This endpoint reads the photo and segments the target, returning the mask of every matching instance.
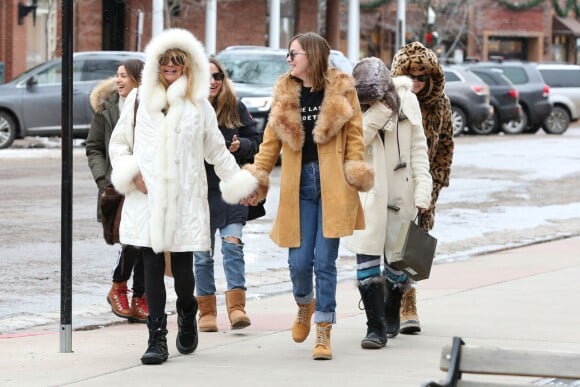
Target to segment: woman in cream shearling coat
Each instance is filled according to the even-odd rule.
[[[224,138],[218,127],[215,111],[208,100],[210,77],[208,59],[200,42],[188,31],[181,29],[169,29],[154,37],[145,49],[146,59],[138,98],[139,102],[135,123],[133,119],[136,92],[130,94],[112,135],[109,147],[113,169],[111,178],[116,189],[125,195],[120,227],[120,242],[142,247],[145,272],[145,288],[150,311],[147,323],[149,330],[148,348],[140,360],[145,364],[160,364],[168,359],[165,305],[166,295],[164,279],[165,264],[164,253],[169,253],[177,298],[178,332],[176,343],[180,353],[191,353],[196,349],[198,341],[195,317],[198,306],[194,296],[193,251],[210,250],[208,190],[204,160],[213,165],[218,176],[223,199],[229,203],[236,203],[253,192],[257,186],[256,180],[246,171],[241,170],[232,154],[226,148]]]
[[[412,81],[407,77],[398,77],[391,79],[390,73],[382,61],[376,58],[364,58],[353,70],[361,103],[370,105],[363,115],[363,135],[366,148],[365,157],[375,170],[375,186],[368,192],[359,193],[365,214],[366,229],[354,231],[353,236],[342,238],[345,247],[357,254],[357,280],[368,318],[368,332],[361,344],[364,348],[379,348],[385,345],[391,330],[382,317],[384,312],[384,282],[381,277],[380,262],[383,256],[387,262],[391,254],[401,226],[416,217],[418,209],[428,209],[431,197],[432,181],[429,172],[426,139],[423,131],[421,114],[417,98],[412,92]],[[402,288],[404,283],[399,282],[400,273],[387,266],[387,289]]]

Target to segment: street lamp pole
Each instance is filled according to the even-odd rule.
[[[397,9],[397,26],[396,33],[395,52],[397,52],[401,47],[405,45],[406,25],[405,27],[406,15],[406,4],[405,0],[398,0]]]

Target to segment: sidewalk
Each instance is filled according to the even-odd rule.
[[[471,258],[464,261],[434,265],[430,280],[418,282],[418,306],[423,332],[416,336],[401,335],[389,341],[385,350],[362,350],[359,343],[366,330],[364,312],[358,309],[359,294],[353,281],[340,282],[338,289],[337,323],[332,330],[333,361],[312,361],[311,356],[314,340],[313,334],[301,345],[291,340],[290,329],[297,309],[289,293],[247,302],[247,310],[253,324],[245,330],[230,331],[224,305],[218,307],[220,331],[216,333],[200,333],[200,345],[193,355],[180,355],[175,348],[176,315],[170,316],[168,326],[169,361],[160,366],[142,366],[139,359],[146,347],[147,333],[144,324],[121,324],[88,331],[74,331],[72,335],[72,353],[59,353],[60,332],[24,332],[17,335],[0,335],[0,386],[59,386],[68,385],[91,386],[276,386],[375,386],[416,387],[429,380],[441,380],[445,374],[439,370],[439,356],[442,346],[451,343],[452,336],[462,336],[467,344],[500,346],[514,348],[580,352],[580,236]]]

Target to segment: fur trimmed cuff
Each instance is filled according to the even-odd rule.
[[[229,204],[238,204],[243,199],[255,192],[258,187],[258,180],[248,171],[242,170],[237,173],[231,178],[220,182],[219,186],[222,193],[222,197],[225,202]]]
[[[243,166],[243,169],[248,171],[250,173],[257,179],[258,183],[258,201],[261,201],[265,199],[269,190],[270,183],[269,174],[265,170],[257,168],[254,164],[247,164]]]
[[[119,193],[126,194],[136,189],[133,179],[139,174],[140,170],[137,162],[134,157],[127,157],[120,163],[116,163],[118,164],[117,168],[113,168],[111,176],[111,181],[115,188]]]
[[[348,183],[353,186],[359,191],[366,192],[370,190],[374,185],[374,173],[373,169],[370,165],[363,161],[351,160],[347,160],[344,165],[345,177]]]

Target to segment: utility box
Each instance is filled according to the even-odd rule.
[[[5,71],[5,66],[4,62],[0,62],[0,84],[2,84],[4,83]]]

